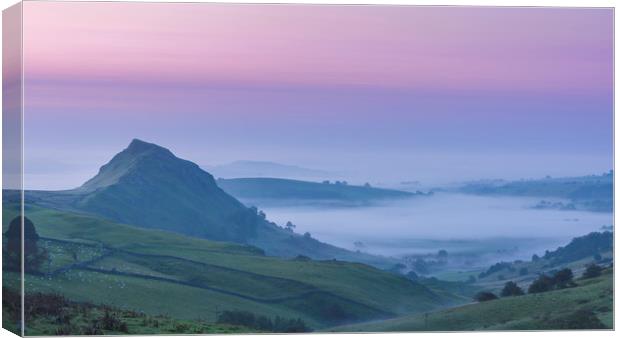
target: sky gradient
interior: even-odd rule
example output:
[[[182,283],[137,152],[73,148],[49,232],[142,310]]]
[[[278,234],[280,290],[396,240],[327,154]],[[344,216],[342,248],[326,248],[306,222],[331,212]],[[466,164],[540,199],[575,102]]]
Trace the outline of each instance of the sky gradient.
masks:
[[[268,160],[348,173],[355,179],[377,181],[416,179],[437,182],[490,177],[510,178],[598,173],[612,168],[613,13],[611,9],[276,5],[136,3],[25,2],[24,7],[24,42],[26,187],[48,189],[70,188],[80,184],[135,137],[166,146],[181,156],[203,165],[217,164],[240,159]]]

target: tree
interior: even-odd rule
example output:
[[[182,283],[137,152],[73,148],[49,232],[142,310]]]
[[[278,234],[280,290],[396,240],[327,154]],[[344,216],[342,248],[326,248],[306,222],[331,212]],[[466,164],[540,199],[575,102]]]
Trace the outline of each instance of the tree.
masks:
[[[554,284],[556,288],[565,288],[574,285],[573,280],[573,274],[572,270],[568,268],[564,268],[564,269],[558,271],[554,274],[553,279],[553,284]]]
[[[582,277],[587,279],[588,278],[594,278],[600,276],[602,273],[602,269],[599,265],[595,264],[589,264],[584,272]]]
[[[394,273],[400,274],[402,270],[403,270],[407,267],[403,264],[401,263],[397,263],[393,266],[387,270]]]
[[[430,268],[426,261],[424,259],[420,258],[416,258],[416,259],[413,263],[413,269],[417,272],[421,274],[427,274],[430,272]]]
[[[519,296],[524,294],[523,290],[514,282],[510,281],[505,283],[504,287],[500,293],[501,297]]]
[[[521,269],[520,267],[519,274],[520,276],[524,276],[528,274],[529,273],[528,268],[524,267],[522,267]]]
[[[285,226],[287,230],[292,231],[296,228],[296,224],[295,226],[292,222],[288,221]]]
[[[535,253],[532,257],[532,261],[534,262],[538,262],[540,259],[540,257],[536,254]]]
[[[23,233],[24,243],[23,254],[25,259],[24,264],[25,271],[38,271],[42,263],[46,261],[48,255],[46,250],[38,247],[39,236],[34,225],[30,219],[23,217]],[[7,240],[7,267],[13,270],[17,270],[21,269],[22,233],[22,217],[18,216],[11,221],[8,229],[5,233]]]
[[[369,188],[371,188],[371,186],[367,181],[364,185],[364,187]]]
[[[478,293],[474,296],[474,300],[478,301],[479,302],[484,302],[492,300],[498,299],[498,298],[495,294],[491,292],[484,291]]]
[[[446,250],[442,249],[438,251],[437,255],[438,259],[442,261],[446,261],[448,257],[448,252]]]
[[[528,289],[528,293],[540,293],[549,291],[553,289],[554,284],[553,279],[548,276],[543,274],[544,275],[541,275],[530,285]]]
[[[303,234],[304,238],[308,239],[312,238],[310,233],[308,232],[306,232]]]
[[[405,276],[409,279],[414,281],[418,280],[419,276],[412,270],[408,272]]]

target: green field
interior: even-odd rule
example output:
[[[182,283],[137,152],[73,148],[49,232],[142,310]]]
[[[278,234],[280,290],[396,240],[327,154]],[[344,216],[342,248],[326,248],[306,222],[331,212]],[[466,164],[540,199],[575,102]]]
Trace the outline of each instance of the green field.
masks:
[[[609,268],[601,277],[585,280],[578,280],[576,287],[535,294],[504,298],[480,303],[474,303],[453,308],[420,314],[409,315],[398,318],[354,325],[341,326],[328,331],[357,332],[416,331],[457,331],[480,330],[528,330],[596,328],[592,321],[583,320],[583,313],[590,313],[598,319],[604,328],[613,329],[613,271]]]
[[[431,310],[464,302],[462,298],[447,292],[438,292],[400,276],[362,264],[331,260],[287,259],[265,256],[262,251],[251,246],[225,243],[193,238],[164,231],[139,228],[107,221],[99,217],[28,205],[25,215],[33,221],[40,237],[37,245],[49,251],[49,262],[40,267],[40,275],[26,274],[26,293],[41,292],[48,294],[61,294],[74,301],[102,304],[129,311],[136,311],[152,316],[163,315],[180,320],[190,320],[214,323],[219,311],[246,310],[269,317],[300,318],[310,327],[316,329],[351,322],[358,322]],[[9,221],[17,215],[16,205],[5,205],[3,216],[3,230],[6,231]],[[18,273],[4,272],[4,285],[16,289],[19,281]]]

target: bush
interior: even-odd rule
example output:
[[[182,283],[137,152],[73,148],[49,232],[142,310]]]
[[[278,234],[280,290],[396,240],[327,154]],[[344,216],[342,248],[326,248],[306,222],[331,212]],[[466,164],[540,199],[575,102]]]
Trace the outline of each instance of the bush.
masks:
[[[551,320],[547,323],[554,329],[564,330],[587,329],[606,329],[605,325],[600,321],[593,311],[581,309],[569,315]]]
[[[417,274],[412,270],[413,271],[409,271],[405,276],[409,279],[413,281],[417,281],[419,278],[418,274]]]
[[[102,329],[107,330],[128,333],[128,328],[126,323],[120,319],[118,314],[111,312],[107,307],[104,311],[104,315],[98,321]]]
[[[523,290],[514,282],[512,281],[508,281],[510,282],[505,283],[504,287],[500,293],[501,297],[519,296],[524,294]]]
[[[528,293],[532,294],[533,293],[540,293],[549,291],[553,289],[554,284],[553,279],[545,275],[541,275],[529,286],[528,291]]]
[[[602,268],[596,264],[589,264],[584,272],[582,277],[587,279],[588,278],[594,278],[600,276],[602,273]]]
[[[555,287],[559,289],[574,286],[573,279],[573,274],[572,270],[568,268],[564,268],[564,269],[557,271],[553,276],[553,283]]]
[[[561,289],[574,286],[576,285],[573,281],[573,273],[571,269],[565,268],[554,273],[552,277],[545,275],[540,275],[538,279],[533,282],[528,289],[528,293],[538,293],[550,291],[556,289]]]
[[[256,315],[250,312],[234,310],[235,311],[223,311],[218,317],[217,322],[222,323],[241,326],[262,331],[266,331],[283,333],[302,332],[307,332],[312,331],[306,325],[304,321],[300,319],[288,319],[277,316],[273,321],[268,317],[260,315]]]
[[[511,264],[512,263],[504,262],[500,262],[493,265],[486,271],[479,274],[479,278],[484,278],[492,274],[503,270],[507,270],[512,272],[514,269]]]
[[[494,294],[491,292],[479,292],[474,296],[474,300],[478,301],[479,302],[484,302],[494,300],[499,298]]]

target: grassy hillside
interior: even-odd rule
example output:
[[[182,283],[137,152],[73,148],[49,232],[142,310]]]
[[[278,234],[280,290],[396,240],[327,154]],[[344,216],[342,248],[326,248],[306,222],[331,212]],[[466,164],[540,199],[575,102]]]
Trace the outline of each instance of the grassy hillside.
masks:
[[[239,178],[235,179],[218,179],[217,184],[225,191],[235,197],[242,200],[258,201],[283,204],[310,203],[332,203],[352,205],[358,205],[367,204],[375,200],[405,198],[416,196],[416,194],[397,190],[384,189],[367,186],[357,186],[340,183],[322,183],[276,178]]]
[[[171,334],[210,334],[243,333],[251,332],[250,328],[238,325],[233,325],[222,323],[209,323],[205,321],[196,321],[180,320],[161,315],[157,316],[149,316],[144,313],[116,308],[108,305],[99,305],[88,302],[78,302],[69,300],[62,295],[56,294],[30,293],[26,297],[26,335],[35,336],[68,335],[84,335]],[[16,334],[21,334],[16,324],[20,316],[21,300],[21,294],[3,287],[3,327]]]
[[[107,221],[98,217],[32,206],[27,207],[26,216],[33,221],[41,238],[38,243],[50,253],[50,261],[40,268],[41,275],[28,274],[25,281],[27,292],[59,293],[71,300],[104,304],[126,310],[142,312],[149,315],[166,315],[176,319],[215,321],[218,312],[229,310],[247,310],[270,317],[301,318],[309,327],[318,328],[344,323],[391,317],[401,314],[428,310],[449,305],[462,300],[447,294],[438,294],[403,277],[365,265],[332,260],[286,259],[264,256],[261,250],[251,246],[211,241],[189,237],[164,231],[139,228]],[[5,231],[9,221],[18,214],[16,206],[5,205],[3,216],[3,227]],[[4,272],[5,286],[16,288],[19,280],[16,273]]]
[[[418,314],[382,321],[337,327],[329,331],[358,332],[403,331],[456,331],[479,330],[532,330],[555,329],[612,328],[613,322],[613,271],[607,270],[601,277],[587,280],[577,280],[578,286],[571,288],[536,294],[505,298],[479,303],[475,303],[449,309],[423,314]]]
[[[541,274],[551,275],[555,271],[565,268],[569,268],[578,276],[582,274],[588,264],[594,263],[601,264],[609,264],[613,259],[613,233],[607,232],[594,232],[587,235],[575,238],[566,245],[532,258],[528,261],[500,262],[473,275],[476,279],[476,285],[490,291],[497,291],[502,288],[506,281],[513,281],[525,289]]]

